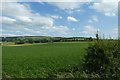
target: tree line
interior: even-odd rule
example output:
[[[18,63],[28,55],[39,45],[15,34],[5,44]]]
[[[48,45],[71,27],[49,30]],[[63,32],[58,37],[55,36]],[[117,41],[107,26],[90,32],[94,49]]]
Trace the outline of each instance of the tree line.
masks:
[[[29,37],[5,37],[7,38],[2,38],[2,42],[15,42],[15,44],[20,44],[31,43],[29,44],[36,43],[46,43],[59,42],[73,42],[86,41],[91,41],[96,40],[94,38],[90,37],[87,38],[83,37],[71,37],[67,38],[63,37],[43,37],[45,38],[40,37],[36,38],[31,37],[27,38]]]

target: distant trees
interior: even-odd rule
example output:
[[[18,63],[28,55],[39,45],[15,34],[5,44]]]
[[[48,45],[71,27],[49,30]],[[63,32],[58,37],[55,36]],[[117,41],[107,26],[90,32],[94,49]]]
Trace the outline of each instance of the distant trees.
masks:
[[[17,39],[13,37],[5,38],[7,37],[2,37],[0,38],[2,42],[15,42],[16,40]]]
[[[26,42],[22,39],[17,39],[15,42],[15,44],[24,44]]]
[[[90,40],[88,41],[93,41],[93,38],[91,37],[87,38]]]
[[[34,44],[34,40],[30,38],[28,39],[28,43],[32,44],[33,42]]]
[[[87,38],[85,38],[85,41],[91,41],[95,40],[91,37]]]
[[[36,39],[35,41],[34,39],[34,43],[40,43],[41,42],[40,39]]]
[[[84,37],[68,37],[70,38],[62,37],[34,37],[36,38],[32,37],[3,37],[1,38],[2,42],[15,42],[15,44],[20,44],[31,43],[29,44],[36,43],[47,43],[60,42],[73,42],[86,41],[91,41],[95,40],[91,37],[86,38]]]

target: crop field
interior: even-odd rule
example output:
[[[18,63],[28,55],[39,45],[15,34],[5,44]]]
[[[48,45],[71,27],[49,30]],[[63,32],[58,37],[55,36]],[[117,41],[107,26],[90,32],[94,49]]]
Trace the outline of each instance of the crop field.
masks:
[[[40,44],[25,46],[8,46],[6,45],[2,47],[3,53],[2,51],[3,69],[3,77],[12,78],[10,77],[19,78],[37,78],[35,77],[44,78],[48,76],[48,75],[59,71],[59,70],[74,66],[75,65],[77,65],[81,63],[81,59],[82,60],[85,53],[85,48],[87,48],[88,44],[88,42],[72,42],[68,43],[52,43]]]

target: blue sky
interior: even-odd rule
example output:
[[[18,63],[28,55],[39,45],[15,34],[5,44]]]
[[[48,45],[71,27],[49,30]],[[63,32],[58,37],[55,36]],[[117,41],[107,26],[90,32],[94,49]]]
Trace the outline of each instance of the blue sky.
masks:
[[[54,36],[73,37],[91,37],[89,36],[95,37],[95,34],[98,30],[102,38],[103,33],[106,37],[112,36],[110,37],[117,38],[118,36],[118,21],[117,6],[116,4],[118,3],[108,2],[104,2],[104,0],[101,2],[97,3],[93,2],[50,2],[13,2],[15,3],[9,2],[3,3],[2,7],[0,10],[3,13],[1,14],[2,19],[0,22],[1,24],[2,22],[2,30],[0,30],[2,33],[1,37],[2,36]]]

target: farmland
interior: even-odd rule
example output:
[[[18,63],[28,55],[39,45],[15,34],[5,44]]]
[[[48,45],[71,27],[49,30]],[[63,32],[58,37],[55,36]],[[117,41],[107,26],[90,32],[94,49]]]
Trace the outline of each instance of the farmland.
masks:
[[[21,78],[34,78],[38,77],[41,78],[45,78],[49,76],[49,74],[55,74],[53,73],[58,72],[62,69],[68,68],[80,64],[80,63],[82,60],[85,53],[85,48],[87,48],[88,44],[88,42],[59,42],[55,43],[50,43],[40,44],[25,46],[11,46],[3,45],[3,49],[2,47],[3,53],[2,52],[3,58],[3,77],[12,78],[10,77]]]

